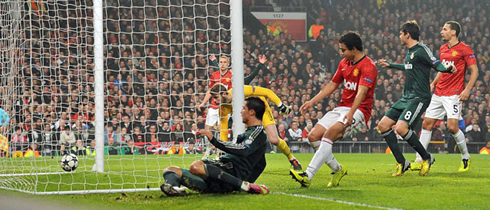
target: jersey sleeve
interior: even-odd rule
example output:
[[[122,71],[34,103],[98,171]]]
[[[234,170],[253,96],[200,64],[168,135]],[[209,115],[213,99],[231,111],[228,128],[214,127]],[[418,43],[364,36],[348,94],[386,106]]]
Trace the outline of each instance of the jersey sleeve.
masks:
[[[473,51],[470,47],[467,47],[465,50],[464,57],[465,63],[466,61],[466,66],[470,66],[478,64],[477,63],[477,61],[475,55]]]
[[[246,85],[244,86],[245,98],[254,96],[259,97],[266,97],[276,105],[279,106],[282,102],[278,96],[272,91],[269,89],[261,87],[255,86],[250,86]]]
[[[362,85],[367,87],[370,89],[374,89],[376,85],[377,73],[377,69],[375,65],[365,65],[361,70],[359,85]]]
[[[336,72],[332,78],[331,82],[339,83],[339,84],[343,82],[342,66],[344,65],[342,65],[343,59],[339,64]]]
[[[440,72],[447,73],[451,73],[447,71],[445,66],[434,56],[432,52],[427,46],[423,45],[422,44],[422,49],[418,51],[416,55],[420,60],[423,64],[424,63],[433,69]]]
[[[209,84],[209,88],[212,88],[216,82],[216,79],[214,77],[215,74],[212,74],[209,79],[210,83]]]
[[[247,156],[254,153],[258,149],[262,146],[264,139],[260,139],[264,137],[261,133],[263,133],[263,126],[257,126],[254,130],[245,132],[245,133],[239,135],[237,141],[241,143],[235,143],[232,141],[221,141],[214,138],[209,142],[223,151],[232,154],[240,156]]]

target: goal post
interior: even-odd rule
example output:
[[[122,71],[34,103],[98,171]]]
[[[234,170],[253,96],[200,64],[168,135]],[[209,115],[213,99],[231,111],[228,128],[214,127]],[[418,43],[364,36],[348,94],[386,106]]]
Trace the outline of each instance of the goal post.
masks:
[[[5,109],[11,118],[8,128],[2,132],[6,140],[0,140],[0,146],[4,141],[9,148],[5,151],[0,148],[0,188],[35,194],[66,194],[156,191],[163,182],[162,171],[170,165],[186,167],[203,156],[199,152],[204,141],[194,134],[198,127],[204,126],[206,111],[196,111],[195,106],[202,101],[209,85],[209,75],[218,69],[211,65],[210,56],[224,54],[232,58],[234,93],[234,115],[239,117],[243,99],[243,26],[241,17],[235,17],[230,21],[230,6],[241,16],[241,1],[219,0],[153,0],[141,1],[119,0],[5,0],[0,2],[0,19],[2,26],[0,37],[0,108]],[[64,152],[76,153],[79,160],[79,167],[74,172],[64,172],[60,166],[60,160]],[[242,132],[239,126],[234,128],[234,135]],[[235,120],[235,125],[242,120]]]

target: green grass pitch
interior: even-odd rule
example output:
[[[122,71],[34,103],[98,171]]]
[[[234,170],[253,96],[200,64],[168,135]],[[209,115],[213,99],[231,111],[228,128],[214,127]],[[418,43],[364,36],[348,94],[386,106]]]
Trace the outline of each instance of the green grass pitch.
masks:
[[[165,196],[159,191],[127,193],[71,195],[39,195],[33,197],[52,203],[67,204],[71,206],[90,206],[106,209],[161,209],[165,208],[178,209],[323,209],[331,208],[338,209],[489,209],[490,156],[473,154],[470,172],[463,173],[457,172],[460,162],[460,154],[435,154],[436,161],[428,175],[424,177],[418,176],[418,172],[408,171],[401,177],[391,177],[394,167],[394,157],[386,154],[335,154],[339,162],[347,168],[349,174],[343,178],[339,187],[329,189],[325,188],[331,176],[328,166],[324,165],[313,179],[312,185],[308,188],[303,188],[289,176],[289,163],[282,154],[267,154],[267,168],[256,183],[267,185],[271,193],[265,196],[236,193],[226,195],[216,194],[203,195],[192,193],[188,197],[170,198]],[[161,171],[170,164],[188,166],[196,157],[187,155],[186,158],[176,155],[170,158],[165,158],[149,156],[145,159],[122,159],[110,156],[110,161],[106,162],[106,170],[114,173],[97,174],[83,171],[91,168],[93,160],[83,159],[77,173],[39,176],[38,191],[64,189],[94,189],[96,185],[83,185],[84,182],[113,182],[113,188],[130,187],[158,187],[162,182]],[[295,154],[305,169],[314,154]],[[32,195],[4,190],[0,190],[0,197],[4,195],[24,197],[32,197]],[[138,168],[135,177],[132,172],[116,173],[134,167]],[[405,154],[406,158],[413,159],[414,154]],[[60,180],[69,184],[59,184]],[[100,189],[108,186],[98,185]],[[127,183],[136,181],[140,184]]]

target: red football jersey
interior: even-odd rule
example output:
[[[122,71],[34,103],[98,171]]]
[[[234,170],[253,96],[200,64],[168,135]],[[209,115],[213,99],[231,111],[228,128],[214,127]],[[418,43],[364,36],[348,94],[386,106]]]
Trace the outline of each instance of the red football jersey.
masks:
[[[229,70],[223,75],[221,75],[221,71],[218,70],[211,75],[210,79],[210,83],[209,88],[212,88],[214,84],[219,83],[220,83],[224,84],[227,88],[228,90],[232,88],[232,72],[233,71]],[[214,101],[212,98],[210,107],[216,109],[220,108],[219,107]]]
[[[358,90],[358,86],[361,85],[365,86],[369,88],[364,100],[359,107],[359,110],[363,113],[365,117],[365,121],[368,122],[371,115],[371,111],[373,104],[374,91],[376,86],[377,76],[378,72],[376,67],[373,61],[368,57],[366,56],[356,63],[346,60],[345,58],[340,61],[336,74],[332,77],[332,82],[339,83],[343,83],[344,87],[340,104],[338,104],[338,107],[352,107],[354,101],[356,97]]]
[[[457,70],[456,74],[444,73],[442,75],[436,86],[435,95],[442,96],[446,96],[459,95],[463,91],[465,87],[464,80],[465,74],[468,67],[477,63],[473,50],[466,44],[460,41],[459,43],[450,48],[447,43],[441,46],[440,51],[440,60],[444,65],[453,64],[455,65]]]

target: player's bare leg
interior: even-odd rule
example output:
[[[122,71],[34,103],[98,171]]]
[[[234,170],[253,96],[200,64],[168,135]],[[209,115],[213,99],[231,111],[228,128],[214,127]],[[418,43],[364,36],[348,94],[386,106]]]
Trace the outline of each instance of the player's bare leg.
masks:
[[[314,150],[315,152],[319,149],[321,142],[322,141],[320,141],[325,133],[326,133],[327,129],[323,126],[319,124],[316,124],[313,128],[308,135],[308,139],[311,146]]]
[[[309,186],[312,179],[323,164],[327,164],[331,168],[333,176],[327,186],[328,187],[334,187],[338,185],[343,176],[347,175],[347,171],[345,167],[341,166],[335,158],[332,152],[333,142],[342,139],[346,127],[341,122],[336,122],[327,130],[322,126],[318,124],[314,127],[318,126],[322,127],[326,131],[321,139],[319,147],[311,161],[308,168],[305,172],[300,174],[296,172],[292,171],[290,172],[294,179],[295,179],[303,185],[301,186]],[[314,138],[317,133],[313,133],[313,129],[310,134],[313,134],[312,138]],[[322,131],[322,129],[317,129],[316,132]]]

